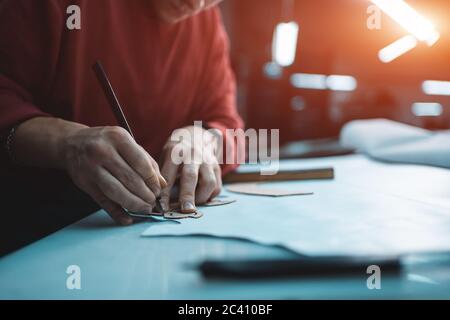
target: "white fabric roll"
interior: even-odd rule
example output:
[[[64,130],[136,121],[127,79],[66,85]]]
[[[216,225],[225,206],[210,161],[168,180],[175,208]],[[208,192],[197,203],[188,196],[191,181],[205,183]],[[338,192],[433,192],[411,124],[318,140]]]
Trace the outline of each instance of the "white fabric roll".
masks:
[[[353,121],[344,126],[341,132],[340,142],[345,147],[353,148],[369,156],[379,160],[401,163],[420,164],[450,168],[450,130],[434,132],[420,128],[385,119],[374,119],[372,120],[361,120]]]

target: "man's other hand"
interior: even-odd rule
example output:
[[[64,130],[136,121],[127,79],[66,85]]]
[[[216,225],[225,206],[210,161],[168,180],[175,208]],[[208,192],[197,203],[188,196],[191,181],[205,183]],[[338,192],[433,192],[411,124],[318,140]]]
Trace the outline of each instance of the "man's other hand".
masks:
[[[179,177],[179,202],[182,212],[187,213],[196,211],[196,204],[203,204],[220,194],[222,186],[221,170],[216,156],[217,142],[217,137],[200,127],[192,126],[176,130],[172,135],[171,139],[167,142],[164,148],[161,168],[161,172],[166,180],[168,185],[161,192],[161,204],[165,210],[169,210],[171,189]],[[173,137],[179,137],[179,141],[174,141]]]

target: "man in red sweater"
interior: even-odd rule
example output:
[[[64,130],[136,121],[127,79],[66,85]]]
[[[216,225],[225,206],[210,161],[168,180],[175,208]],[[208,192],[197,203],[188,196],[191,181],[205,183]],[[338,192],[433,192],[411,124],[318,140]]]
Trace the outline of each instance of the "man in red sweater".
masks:
[[[225,129],[243,127],[235,107],[235,83],[230,66],[227,41],[216,0],[43,0],[0,0],[0,132],[2,136],[2,174],[22,175],[45,169],[59,170],[68,174],[77,187],[89,195],[119,223],[125,225],[133,222],[123,209],[147,213],[153,211],[156,197],[161,196],[163,207],[168,207],[169,194],[179,175],[180,181],[180,203],[184,212],[196,210],[195,205],[206,202],[221,191],[221,171],[233,168],[219,165],[217,161],[175,164],[169,156],[176,144],[169,139],[174,131],[184,128],[193,133],[193,121],[201,121],[209,128],[216,128],[225,135]],[[100,59],[106,69],[138,143],[124,130],[117,126],[117,121],[92,71],[92,64]],[[193,153],[202,152],[214,159],[214,143],[205,142],[197,144],[184,142],[183,149]],[[80,7],[80,29],[67,28],[68,8],[71,4]],[[225,138],[225,144],[234,144],[234,140]],[[40,184],[46,186],[51,180],[46,178]],[[212,134],[203,129],[207,137]]]

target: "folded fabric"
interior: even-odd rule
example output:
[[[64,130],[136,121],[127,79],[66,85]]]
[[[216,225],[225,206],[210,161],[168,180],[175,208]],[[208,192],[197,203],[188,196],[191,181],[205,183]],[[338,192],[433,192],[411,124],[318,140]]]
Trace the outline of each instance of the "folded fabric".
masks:
[[[450,130],[435,132],[389,120],[383,119],[374,119],[372,120],[361,120],[353,121],[344,126],[341,132],[340,141],[343,147],[353,148],[375,159],[386,161],[401,163],[418,164],[450,168]]]

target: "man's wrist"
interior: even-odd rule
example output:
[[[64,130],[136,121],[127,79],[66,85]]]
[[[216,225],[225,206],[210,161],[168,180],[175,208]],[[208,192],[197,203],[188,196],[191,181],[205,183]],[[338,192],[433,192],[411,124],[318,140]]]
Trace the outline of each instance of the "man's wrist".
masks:
[[[71,143],[73,137],[78,134],[83,130],[88,129],[89,127],[78,123],[61,120],[57,125],[60,129],[61,134],[57,136],[57,138],[55,141],[55,153],[58,160],[58,168],[60,169],[67,170],[67,166],[68,160],[73,154],[73,147]]]
[[[57,169],[65,169],[65,143],[70,135],[81,129],[86,128],[86,126],[56,118],[46,117],[38,117],[25,121],[16,127],[14,135],[14,140],[12,145],[14,158],[16,162],[24,165]]]

